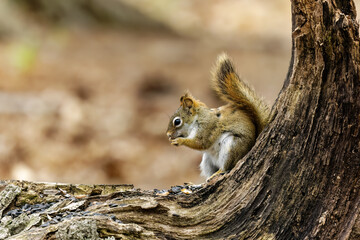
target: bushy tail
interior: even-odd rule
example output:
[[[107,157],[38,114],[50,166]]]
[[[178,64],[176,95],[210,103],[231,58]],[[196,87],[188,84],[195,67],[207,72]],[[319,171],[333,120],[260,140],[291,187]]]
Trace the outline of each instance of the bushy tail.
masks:
[[[212,80],[213,88],[217,93],[221,99],[227,102],[237,105],[241,109],[247,113],[253,121],[256,127],[257,131],[257,136],[267,124],[269,120],[269,114],[270,112],[268,107],[264,101],[256,95],[254,90],[245,83],[237,74],[230,59],[226,54],[221,54],[218,58],[216,65],[212,73],[213,77]]]

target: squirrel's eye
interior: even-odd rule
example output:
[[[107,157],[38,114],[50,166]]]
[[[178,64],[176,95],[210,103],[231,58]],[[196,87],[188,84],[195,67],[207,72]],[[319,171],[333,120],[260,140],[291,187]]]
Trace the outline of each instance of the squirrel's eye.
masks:
[[[182,123],[182,121],[180,117],[176,117],[175,119],[174,117],[173,123],[174,127],[179,127]]]

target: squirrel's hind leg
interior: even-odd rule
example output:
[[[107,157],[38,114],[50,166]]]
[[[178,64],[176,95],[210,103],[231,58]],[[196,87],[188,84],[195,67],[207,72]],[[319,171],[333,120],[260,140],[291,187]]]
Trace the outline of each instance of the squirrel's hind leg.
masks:
[[[213,162],[214,160],[213,156],[210,154],[206,152],[205,152],[202,157],[202,160],[200,165],[201,175],[207,178],[208,178],[214,174],[215,172],[219,170],[219,168],[215,166]]]
[[[219,156],[218,160],[219,168],[226,172],[230,171],[243,156],[250,150],[251,146],[246,143],[249,141],[245,141],[244,136],[240,137],[241,136],[228,135],[222,140],[221,144],[221,148],[219,152]]]

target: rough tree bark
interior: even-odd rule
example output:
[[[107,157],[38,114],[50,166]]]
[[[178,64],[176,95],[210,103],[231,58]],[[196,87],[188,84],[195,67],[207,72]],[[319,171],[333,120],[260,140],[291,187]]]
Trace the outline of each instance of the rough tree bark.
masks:
[[[293,42],[292,57],[286,81],[272,110],[272,121],[259,137],[253,149],[237,165],[230,173],[216,179],[190,194],[171,194],[167,196],[160,196],[151,191],[136,190],[128,186],[101,186],[36,184],[25,182],[2,182],[2,200],[0,206],[3,218],[1,227],[12,226],[7,234],[14,234],[13,239],[23,239],[26,235],[33,239],[65,239],[74,237],[73,232],[81,233],[82,238],[94,239],[98,237],[154,239],[359,239],[360,233],[360,90],[359,67],[360,61],[358,25],[353,0],[292,0]],[[25,226],[19,228],[13,227],[17,209],[27,203],[56,201],[55,207],[39,214],[34,221],[29,211],[17,217],[29,216]],[[49,225],[44,223],[44,216],[52,220],[56,214],[74,211],[79,213]]]

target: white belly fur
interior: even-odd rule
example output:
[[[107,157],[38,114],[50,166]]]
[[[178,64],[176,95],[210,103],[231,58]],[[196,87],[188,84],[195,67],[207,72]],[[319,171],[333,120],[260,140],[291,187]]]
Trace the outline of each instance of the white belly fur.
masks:
[[[234,141],[234,137],[231,133],[227,132],[228,133],[223,133],[215,142],[212,146],[203,153],[202,161],[200,165],[201,172],[205,177],[209,177],[215,172],[219,169],[224,169],[224,166],[228,158],[229,154],[230,151]]]

